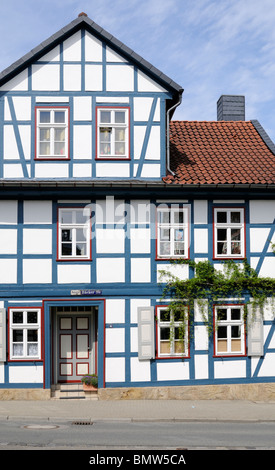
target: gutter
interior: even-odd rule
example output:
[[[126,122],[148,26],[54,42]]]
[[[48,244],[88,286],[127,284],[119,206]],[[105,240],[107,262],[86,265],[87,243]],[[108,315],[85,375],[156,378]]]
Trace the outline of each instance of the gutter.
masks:
[[[167,110],[167,121],[166,119],[167,133],[166,151],[167,159],[166,157],[167,165],[167,169],[174,177],[175,175],[175,173],[171,170],[170,165],[170,124],[169,126],[170,120],[169,115],[172,110],[173,110],[181,104],[182,100],[182,92],[179,96],[179,100],[177,103]]]

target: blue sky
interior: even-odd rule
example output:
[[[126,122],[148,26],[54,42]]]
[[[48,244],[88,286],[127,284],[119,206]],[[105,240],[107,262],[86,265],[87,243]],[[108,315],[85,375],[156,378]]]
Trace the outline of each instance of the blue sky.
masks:
[[[245,95],[246,103],[246,119],[258,119],[272,139],[275,140],[275,0],[200,0],[8,0],[0,0],[0,29],[1,41],[0,70],[4,69],[74,19],[83,11],[93,20],[178,83],[184,88],[183,102],[174,115],[174,119],[187,120],[216,120],[216,103],[221,94]]]

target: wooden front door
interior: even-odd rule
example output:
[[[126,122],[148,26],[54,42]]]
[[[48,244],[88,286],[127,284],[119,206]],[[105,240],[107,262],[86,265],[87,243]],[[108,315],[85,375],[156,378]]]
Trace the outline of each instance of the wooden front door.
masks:
[[[88,374],[95,373],[95,324],[93,312],[80,312],[73,314],[65,311],[57,316],[57,382],[76,382],[80,381],[83,375]]]

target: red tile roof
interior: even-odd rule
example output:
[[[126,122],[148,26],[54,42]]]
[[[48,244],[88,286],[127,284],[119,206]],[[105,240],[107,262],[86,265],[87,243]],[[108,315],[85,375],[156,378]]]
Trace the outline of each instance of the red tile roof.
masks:
[[[168,172],[164,180],[167,184],[275,184],[275,156],[259,134],[251,121],[170,121],[170,168],[175,173],[175,177]]]

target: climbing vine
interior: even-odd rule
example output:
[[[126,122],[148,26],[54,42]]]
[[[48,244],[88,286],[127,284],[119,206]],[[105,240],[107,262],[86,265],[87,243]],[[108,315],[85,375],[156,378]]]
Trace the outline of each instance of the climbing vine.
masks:
[[[247,315],[247,308],[250,304],[252,313],[250,321],[252,321],[258,308],[262,313],[264,305],[269,301],[274,314],[275,282],[275,278],[259,277],[257,273],[249,264],[245,259],[242,263],[237,263],[231,260],[222,262],[222,269],[216,269],[209,260],[196,262],[192,260],[184,260],[182,259],[171,262],[178,264],[188,264],[193,274],[189,279],[185,280],[180,279],[169,271],[165,270],[161,272],[162,280],[165,276],[165,286],[163,292],[163,298],[169,298],[169,311],[173,312],[171,318],[180,318],[180,336],[184,339],[186,326],[191,326],[194,319],[194,307],[197,306],[207,327],[209,334],[213,331],[212,311],[213,303],[220,303],[222,298],[224,303],[228,298],[233,298],[240,301],[245,304],[244,312],[245,318]]]

